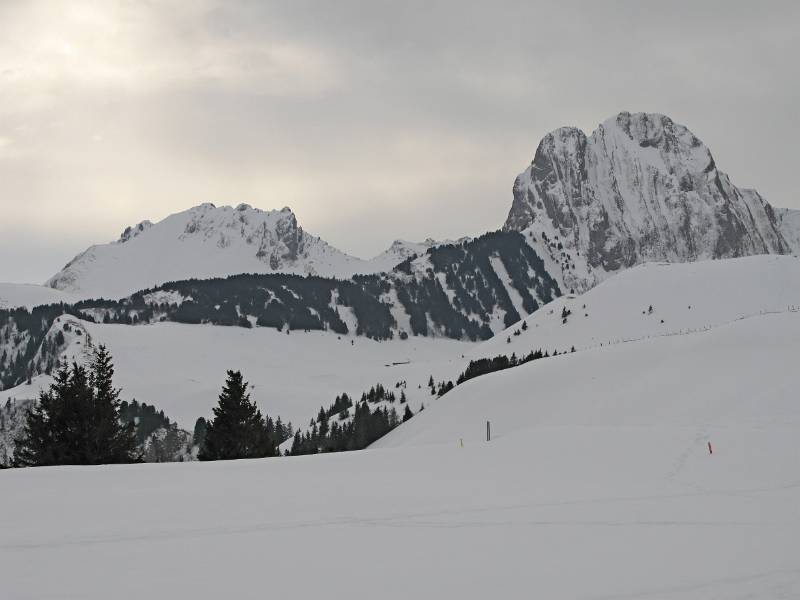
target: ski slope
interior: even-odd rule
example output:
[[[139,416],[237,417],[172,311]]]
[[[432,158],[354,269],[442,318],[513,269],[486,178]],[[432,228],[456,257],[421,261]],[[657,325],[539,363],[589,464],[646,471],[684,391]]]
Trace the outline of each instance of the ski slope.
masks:
[[[610,598],[701,599],[788,598],[800,595],[800,478],[798,472],[800,422],[795,361],[800,351],[800,313],[756,317],[705,332],[646,340],[547,359],[471,381],[441,398],[377,445],[385,448],[333,455],[212,463],[26,469],[0,472],[0,560],[4,598],[136,599],[147,596],[204,598],[281,596],[345,598],[514,598],[591,599]],[[490,444],[483,441],[484,419],[491,418],[496,436]]]

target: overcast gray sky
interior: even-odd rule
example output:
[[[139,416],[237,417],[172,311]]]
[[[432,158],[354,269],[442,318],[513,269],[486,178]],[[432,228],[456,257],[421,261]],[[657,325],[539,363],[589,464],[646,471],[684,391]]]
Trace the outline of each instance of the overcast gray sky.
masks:
[[[775,206],[800,207],[797,189],[800,3],[794,2],[435,2],[302,2],[173,1],[21,2],[0,0],[0,281],[42,282],[88,244],[114,240],[125,226],[146,219],[154,220],[206,201],[220,205],[246,202],[264,209],[291,206],[304,228],[347,252],[366,257],[378,253],[394,239],[446,238],[479,233],[501,226],[510,205],[513,179],[531,160],[540,137],[558,126],[575,124],[590,133],[600,121],[622,110],[661,112],[686,125],[711,148],[718,165],[741,187],[755,187]]]

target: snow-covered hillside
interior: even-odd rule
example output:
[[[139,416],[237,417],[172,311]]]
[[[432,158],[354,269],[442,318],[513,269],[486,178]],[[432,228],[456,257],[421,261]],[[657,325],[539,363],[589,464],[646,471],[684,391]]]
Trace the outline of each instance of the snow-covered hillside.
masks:
[[[370,598],[441,598],[544,597],[556,599],[651,598],[678,600],[788,598],[800,596],[798,449],[800,422],[795,363],[800,351],[800,312],[755,317],[702,332],[592,349],[545,360],[473,380],[441,398],[379,443],[393,448],[341,454],[231,462],[26,469],[0,472],[0,559],[3,595],[12,598],[70,597],[135,599],[150,596],[205,598],[279,596]],[[483,442],[486,418],[492,421],[494,439]]]
[[[472,353],[474,357],[487,357],[514,352],[519,356],[538,349],[552,353],[568,351],[574,346],[577,350],[660,336],[665,336],[704,330],[739,319],[767,313],[800,309],[800,259],[788,256],[762,255],[735,259],[672,264],[662,263],[648,263],[623,271],[583,294],[562,296],[490,340],[476,346]],[[570,313],[564,322],[563,316],[565,308]]]
[[[62,302],[67,303],[73,303],[76,299],[73,295],[47,286],[30,284],[0,283],[0,309],[4,309],[20,307],[24,307],[29,309],[35,306]]]
[[[541,427],[624,428],[684,428],[697,430],[698,443],[722,437],[726,444],[738,444],[727,431],[739,428],[790,429],[800,433],[800,405],[797,401],[796,358],[800,352],[800,310],[781,313],[760,315],[703,331],[596,348],[544,359],[470,380],[439,399],[430,408],[376,443],[376,447],[413,446],[423,444],[454,444],[460,439],[474,443],[485,438],[485,421],[491,421],[495,438],[535,437]],[[791,455],[797,457],[800,450],[795,443]]]
[[[792,365],[800,339],[800,259],[786,256],[757,256],[735,259],[679,264],[644,264],[610,278],[583,295],[561,297],[503,333],[475,346],[468,358],[485,358],[501,354],[522,356],[536,349],[568,353],[480,377],[462,384],[433,404],[430,410],[377,443],[378,447],[434,440],[440,433],[430,415],[437,415],[462,436],[481,437],[484,429],[466,432],[459,423],[484,423],[496,407],[514,412],[512,417],[499,416],[498,430],[521,429],[537,424],[556,424],[567,414],[576,422],[616,424],[685,416],[694,420],[704,410],[718,410],[722,419],[746,409],[754,419],[774,392],[783,404],[779,411],[770,404],[765,416],[800,414],[800,405],[792,407]],[[494,403],[499,389],[509,386],[517,391],[498,394],[515,398],[524,414]],[[615,389],[601,401],[596,401],[594,390]],[[702,416],[703,422],[716,420],[715,415]],[[431,432],[427,437],[419,433],[420,427]],[[725,404],[731,396],[739,405]],[[695,408],[684,404],[698,402]]]
[[[432,240],[419,244],[397,241],[386,251],[369,261],[347,255],[302,229],[290,209],[263,211],[245,204],[217,207],[207,203],[170,216],[155,224],[145,221],[125,230],[116,242],[93,246],[77,256],[47,282],[50,287],[69,292],[82,298],[118,298],[170,281],[198,278],[222,277],[233,274],[278,272],[346,278],[358,273],[370,273],[388,270],[415,252],[436,245]]]
[[[392,270],[396,266],[412,256],[422,256],[430,249],[441,245],[454,244],[459,244],[467,241],[471,238],[463,237],[455,241],[450,240],[438,241],[429,238],[421,242],[411,242],[403,240],[396,240],[383,252],[368,261],[369,267],[365,270],[359,271],[360,273],[381,272],[387,272]]]
[[[552,255],[552,273],[567,289],[584,290],[605,278],[608,274],[642,262],[663,260],[678,262],[769,253],[785,254],[799,251],[800,225],[792,215],[783,218],[754,190],[736,188],[727,175],[719,170],[709,150],[691,131],[663,115],[624,112],[603,122],[589,137],[576,127],[563,127],[547,135],[540,143],[532,163],[514,182],[514,199],[504,229],[527,232],[533,246]]]
[[[494,232],[464,243],[435,248],[423,257],[406,261],[390,274],[365,275],[348,281],[282,274],[240,275],[220,279],[173,282],[117,302],[113,300],[96,301],[65,310],[97,323],[151,325],[164,323],[207,324],[294,332],[323,331],[385,341],[419,337],[444,337],[457,340],[487,339],[560,294],[556,284],[545,271],[541,261],[520,234]],[[0,311],[0,385],[4,389],[17,386],[42,370],[34,359],[37,348],[54,319],[64,312],[60,307],[39,307],[29,314]],[[201,347],[218,346],[220,358],[225,356],[226,348],[209,336]],[[253,357],[262,353],[260,347],[249,347]],[[180,329],[191,340],[191,326]],[[155,371],[169,360],[155,364]]]
[[[606,346],[618,343],[703,330],[762,313],[781,312],[800,306],[800,258],[765,255],[735,259],[679,264],[645,264],[618,274],[581,296],[563,296],[487,341],[479,344],[418,336],[379,342],[364,337],[323,332],[281,331],[270,328],[248,328],[162,323],[140,326],[87,323],[70,316],[61,316],[49,335],[68,326],[67,345],[60,349],[61,360],[81,359],[87,338],[95,344],[107,344],[117,364],[117,382],[123,389],[123,398],[156,405],[183,427],[190,428],[198,416],[209,416],[228,368],[240,369],[253,385],[252,396],[264,411],[303,427],[321,406],[327,407],[343,391],[356,398],[377,382],[392,390],[400,381],[415,413],[423,402],[434,402],[426,385],[431,375],[437,382],[456,379],[471,360],[515,353],[518,357],[539,349],[552,353]],[[35,377],[32,385],[22,385],[3,392],[3,397],[34,398],[49,379]],[[564,323],[561,315],[565,308],[571,312]]]
[[[182,427],[191,429],[198,417],[210,417],[228,369],[241,370],[251,385],[251,397],[265,413],[303,427],[321,406],[327,407],[343,392],[357,398],[377,382],[394,391],[397,382],[405,382],[404,390],[414,411],[431,399],[426,384],[429,377],[452,379],[462,370],[464,357],[475,345],[446,339],[425,337],[377,342],[364,337],[342,336],[327,332],[293,332],[289,335],[274,329],[225,327],[163,323],[144,326],[106,325],[80,322],[94,345],[105,344],[113,355],[116,368],[115,383],[122,388],[122,398],[154,404]],[[24,384],[0,393],[3,398],[36,398],[41,387],[49,384],[49,377],[36,377],[30,385]],[[61,360],[87,360],[80,352],[80,336],[66,348]]]

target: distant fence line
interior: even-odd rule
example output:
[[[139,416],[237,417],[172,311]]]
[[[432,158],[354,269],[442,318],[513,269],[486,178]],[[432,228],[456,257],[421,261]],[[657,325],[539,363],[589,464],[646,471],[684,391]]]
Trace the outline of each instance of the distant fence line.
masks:
[[[676,331],[662,333],[658,333],[637,337],[616,339],[581,347],[580,350],[585,350],[608,346],[640,341],[647,339],[685,335],[706,332],[716,328],[726,326],[741,321],[756,317],[779,314],[796,313],[800,312],[800,305],[788,305],[786,310],[777,310],[771,311],[765,310],[740,316],[736,318],[714,324],[696,328],[680,329]]]

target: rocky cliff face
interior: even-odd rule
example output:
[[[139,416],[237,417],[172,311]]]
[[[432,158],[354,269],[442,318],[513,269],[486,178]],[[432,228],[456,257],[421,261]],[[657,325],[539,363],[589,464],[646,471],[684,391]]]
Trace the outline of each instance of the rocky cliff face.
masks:
[[[794,255],[800,255],[800,210],[780,208],[774,208],[774,212],[778,226],[784,238],[790,246]]]
[[[548,134],[538,145],[533,162],[516,180],[513,189],[514,201],[503,229],[524,232],[535,246],[544,246],[565,287],[585,289],[615,271],[644,261],[667,261],[678,262],[769,253],[791,253],[793,240],[787,240],[787,232],[795,226],[787,219],[784,228],[774,209],[755,190],[740,190],[717,167],[709,149],[685,127],[662,115],[624,112],[602,123],[589,137],[577,128],[565,127]]]

